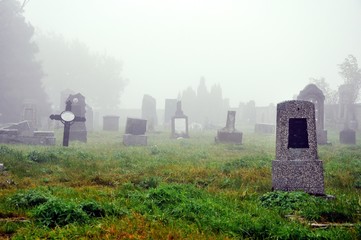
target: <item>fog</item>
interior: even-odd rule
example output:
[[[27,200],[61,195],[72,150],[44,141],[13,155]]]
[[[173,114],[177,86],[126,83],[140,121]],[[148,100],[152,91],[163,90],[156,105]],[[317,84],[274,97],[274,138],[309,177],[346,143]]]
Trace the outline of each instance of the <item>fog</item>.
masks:
[[[121,98],[121,108],[140,108],[143,95],[148,94],[156,98],[158,108],[164,108],[164,98],[176,98],[178,94],[190,86],[195,90],[199,84],[200,78],[204,75],[208,89],[215,84],[220,84],[225,98],[229,98],[231,107],[237,107],[239,103],[254,100],[258,106],[266,105],[290,99],[307,85],[310,77],[324,77],[334,90],[343,83],[338,73],[338,67],[349,54],[353,55],[361,62],[361,1],[357,0],[282,0],[129,0],[31,0],[25,7],[24,17],[39,31],[61,34],[67,39],[77,39],[87,45],[91,51],[103,53],[113,56],[123,62],[123,77],[129,81]]]

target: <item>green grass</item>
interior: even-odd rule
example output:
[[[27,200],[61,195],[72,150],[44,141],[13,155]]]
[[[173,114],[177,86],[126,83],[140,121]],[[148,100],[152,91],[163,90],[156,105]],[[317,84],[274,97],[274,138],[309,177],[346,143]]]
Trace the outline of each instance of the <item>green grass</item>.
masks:
[[[102,239],[361,239],[361,145],[349,146],[337,144],[336,134],[330,134],[332,145],[319,146],[319,158],[324,161],[326,193],[336,196],[332,200],[313,196],[300,192],[271,192],[272,162],[275,156],[275,136],[255,134],[248,132],[244,133],[243,145],[214,144],[214,131],[199,133],[191,133],[191,138],[178,140],[170,139],[168,132],[149,134],[147,147],[126,147],[122,145],[121,133],[99,132],[88,133],[88,143],[71,142],[68,148],[61,147],[61,138],[57,139],[58,144],[52,147],[16,145],[0,145],[0,162],[5,164],[5,171],[0,173],[0,237],[18,239],[48,238],[77,239],[81,238]],[[330,224],[325,228],[311,228],[312,223]]]

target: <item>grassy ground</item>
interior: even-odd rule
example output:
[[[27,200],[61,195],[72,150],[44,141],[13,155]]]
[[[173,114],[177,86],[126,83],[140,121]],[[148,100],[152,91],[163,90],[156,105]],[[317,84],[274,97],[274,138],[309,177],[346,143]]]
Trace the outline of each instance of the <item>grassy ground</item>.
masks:
[[[192,133],[190,139],[170,140],[168,132],[149,134],[147,147],[123,147],[121,133],[97,132],[88,134],[88,143],[71,142],[68,148],[61,147],[61,132],[57,133],[57,147],[14,145],[0,145],[0,162],[4,163],[6,170],[0,173],[0,237],[19,239],[49,238],[60,239],[227,239],[361,239],[361,144],[350,146],[338,144],[337,134],[329,133],[330,141],[334,144],[319,147],[319,158],[324,161],[326,193],[337,197],[332,200],[310,196],[301,192],[286,193],[282,192],[271,192],[271,167],[275,154],[275,136],[244,133],[243,145],[214,144],[215,131]]]

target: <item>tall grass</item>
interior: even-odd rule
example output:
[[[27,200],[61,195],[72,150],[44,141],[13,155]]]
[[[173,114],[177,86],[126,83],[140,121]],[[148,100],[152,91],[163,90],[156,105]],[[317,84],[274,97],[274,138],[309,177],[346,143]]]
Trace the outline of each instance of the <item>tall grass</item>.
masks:
[[[337,198],[330,200],[313,197],[303,193],[294,193],[271,192],[271,168],[275,155],[275,135],[262,135],[249,132],[244,134],[243,145],[221,144],[214,144],[215,132],[210,131],[199,133],[192,133],[189,139],[170,139],[168,132],[149,134],[148,147],[126,147],[122,145],[121,134],[104,132],[89,133],[87,144],[72,141],[67,149],[59,145],[53,147],[14,145],[0,145],[0,162],[5,164],[5,171],[0,172],[0,234],[17,238],[68,238],[183,239],[238,239],[242,238],[259,239],[359,239],[361,234],[360,222],[361,218],[361,173],[360,156],[361,145],[349,146],[337,144],[337,139],[330,139],[334,144],[319,147],[319,158],[324,161],[326,193],[332,194]],[[342,224],[353,224],[347,228],[337,225],[324,229],[311,229],[310,224],[314,222]]]

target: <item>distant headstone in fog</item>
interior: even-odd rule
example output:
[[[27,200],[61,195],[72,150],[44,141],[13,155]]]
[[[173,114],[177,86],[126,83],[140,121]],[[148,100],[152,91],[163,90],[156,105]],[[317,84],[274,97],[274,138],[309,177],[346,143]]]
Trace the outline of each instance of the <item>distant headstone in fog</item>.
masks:
[[[320,195],[324,195],[324,187],[323,164],[318,158],[315,113],[315,108],[314,104],[308,101],[294,100],[280,103],[277,106],[276,146],[276,159],[272,163],[272,187],[274,190],[291,191],[304,191],[311,194]]]
[[[172,118],[174,115],[177,109],[177,99],[165,99],[165,110],[164,121],[164,125],[168,126],[171,125]]]
[[[255,125],[255,133],[268,134],[274,134],[275,130],[275,125],[271,124],[257,123]]]
[[[324,105],[325,97],[322,91],[314,84],[309,84],[301,91],[300,92],[297,98],[298,100],[302,100],[309,101],[315,104],[315,113],[316,123],[317,141],[319,145],[327,144],[327,132],[324,128]]]
[[[147,144],[147,136],[145,135],[146,131],[147,124],[147,120],[143,119],[131,118],[127,118],[126,124],[125,133],[123,136],[123,144],[127,146],[146,146]]]
[[[119,116],[111,115],[107,115],[109,116],[103,116],[103,130],[106,131],[119,131]]]
[[[147,121],[148,126],[147,127],[148,131],[154,131],[156,125],[157,127],[158,123],[156,108],[156,99],[149,95],[145,95],[143,96],[142,107],[142,119],[146,119]]]
[[[36,104],[34,100],[33,100],[28,99],[23,102],[23,108],[22,121],[24,121],[24,120],[28,122],[29,126],[32,130],[36,130],[38,126],[37,112],[37,108]]]
[[[71,101],[72,105],[71,106],[71,110],[75,115],[76,117],[80,117],[85,118],[86,111],[86,107],[85,98],[82,94],[78,93],[73,95],[71,93],[67,99],[67,101]],[[85,122],[74,122],[71,127],[70,130],[69,141],[76,140],[83,142],[87,142],[87,130]]]
[[[176,105],[176,110],[171,122],[172,133],[171,134],[172,138],[178,138],[180,137],[185,138],[189,138],[188,127],[188,118],[183,112],[182,108],[181,101],[178,101]]]
[[[357,129],[357,124],[351,124],[356,122],[358,121],[355,121],[353,101],[352,96],[353,98],[353,86],[350,84],[344,84],[339,87],[339,111],[340,115],[339,116],[340,122],[344,123],[343,124],[343,129],[341,130],[339,135],[340,143],[345,144],[356,144],[356,133],[355,129]]]
[[[228,111],[227,118],[226,126],[223,128],[217,131],[217,136],[215,139],[216,142],[231,143],[238,144],[242,144],[242,132],[239,131],[235,129],[235,119],[236,111]]]

